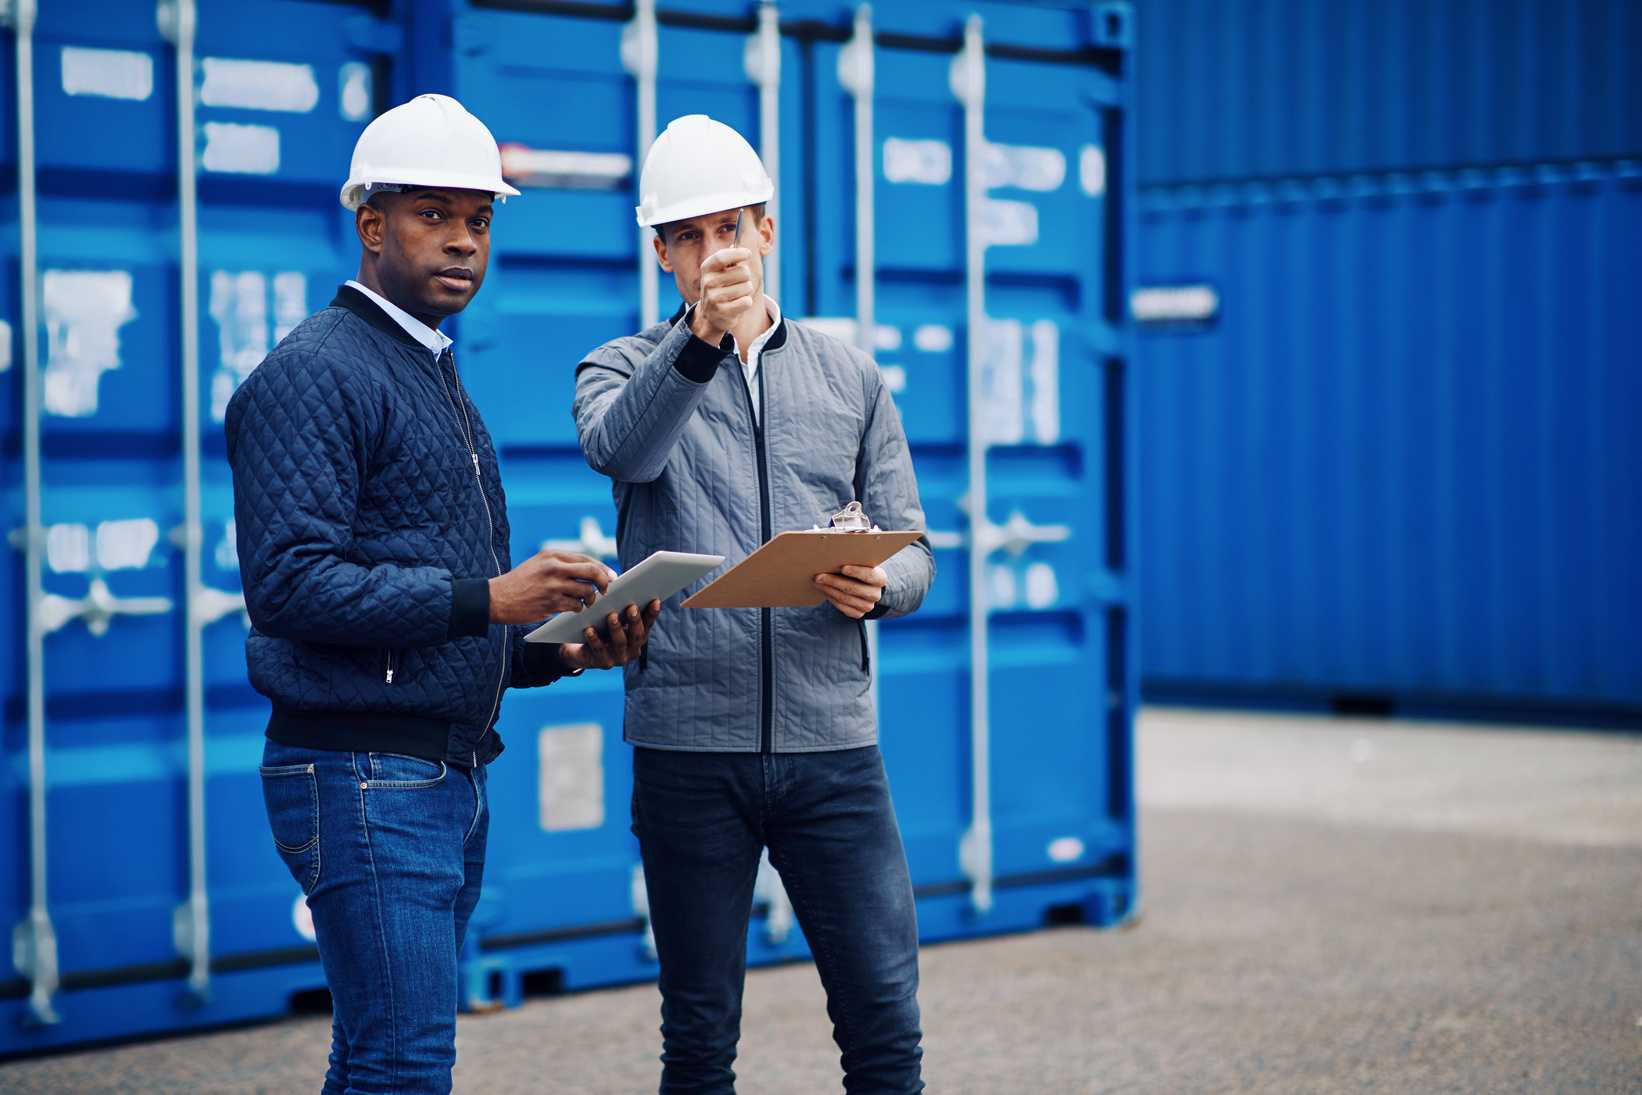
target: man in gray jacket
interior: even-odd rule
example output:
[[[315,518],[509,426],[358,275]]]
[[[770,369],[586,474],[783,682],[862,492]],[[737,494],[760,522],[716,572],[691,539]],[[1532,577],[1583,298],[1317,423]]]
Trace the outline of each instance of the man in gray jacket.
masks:
[[[922,538],[879,567],[852,567],[813,579],[829,601],[810,608],[692,610],[664,613],[651,630],[645,659],[626,667],[626,739],[635,746],[633,818],[642,853],[663,996],[663,1092],[733,1093],[748,923],[760,853],[767,846],[817,960],[849,1092],[907,1093],[921,1091],[916,921],[911,885],[876,737],[864,619],[907,614],[918,608],[934,576],[932,553]],[[777,303],[763,293],[763,259],[774,247],[775,221],[763,208],[773,189],[754,151],[736,132],[699,114],[675,120],[649,151],[641,177],[639,220],[658,229],[656,251],[687,304],[672,320],[594,349],[578,368],[575,415],[589,465],[613,479],[623,567],[662,549],[723,554],[732,566],[780,531],[812,528],[854,498],[885,529],[922,529],[924,519],[899,415],[872,359],[852,346],[782,318]]]

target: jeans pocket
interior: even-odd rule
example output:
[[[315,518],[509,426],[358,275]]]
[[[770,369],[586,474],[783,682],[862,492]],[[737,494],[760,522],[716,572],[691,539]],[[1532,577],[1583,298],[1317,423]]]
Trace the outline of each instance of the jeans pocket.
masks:
[[[366,781],[369,786],[375,788],[402,788],[409,789],[436,786],[445,779],[448,769],[444,763],[400,754],[372,752],[368,754],[369,777]]]
[[[319,824],[319,797],[314,764],[299,764],[287,766],[260,767],[265,803],[276,850],[305,894],[310,894],[318,882],[320,869]]]

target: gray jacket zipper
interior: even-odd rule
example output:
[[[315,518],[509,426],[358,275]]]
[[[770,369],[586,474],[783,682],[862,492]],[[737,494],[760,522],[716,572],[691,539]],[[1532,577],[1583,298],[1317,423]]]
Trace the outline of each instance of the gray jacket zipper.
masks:
[[[487,522],[487,545],[497,577],[503,573],[494,551],[494,523],[482,482],[479,458],[473,441],[471,427],[464,405],[452,393],[445,381],[443,365],[449,362],[457,393],[465,397],[454,364],[453,356],[448,348],[437,358],[436,365],[442,388],[458,420],[459,428],[471,460],[476,486],[479,491]],[[510,646],[510,630],[504,626],[501,663],[491,712],[486,720],[480,743],[489,734],[497,714],[506,677]]]

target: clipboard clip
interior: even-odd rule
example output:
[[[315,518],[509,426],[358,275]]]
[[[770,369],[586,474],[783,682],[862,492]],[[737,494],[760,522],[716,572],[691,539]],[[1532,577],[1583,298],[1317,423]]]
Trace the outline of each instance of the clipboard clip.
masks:
[[[860,503],[852,500],[842,509],[831,517],[831,526],[833,530],[851,532],[863,532],[872,531],[875,527],[864,512]]]

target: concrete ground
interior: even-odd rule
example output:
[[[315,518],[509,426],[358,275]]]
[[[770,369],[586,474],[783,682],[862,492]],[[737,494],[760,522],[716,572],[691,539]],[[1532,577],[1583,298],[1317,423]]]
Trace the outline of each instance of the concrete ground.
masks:
[[[923,954],[926,1080],[932,1093],[1393,1093],[1642,1092],[1642,737],[1151,709],[1138,731],[1144,916],[1136,926],[1109,933],[1076,928],[928,948]],[[458,1092],[635,1093],[656,1090],[656,991],[644,986],[531,1001],[514,1011],[459,1021]],[[0,1064],[0,1090],[9,1093],[274,1093],[318,1091],[329,1022],[306,1017],[255,1028]],[[814,969],[806,964],[750,973],[738,1089],[745,1095],[807,1095],[838,1091],[840,1077]]]

